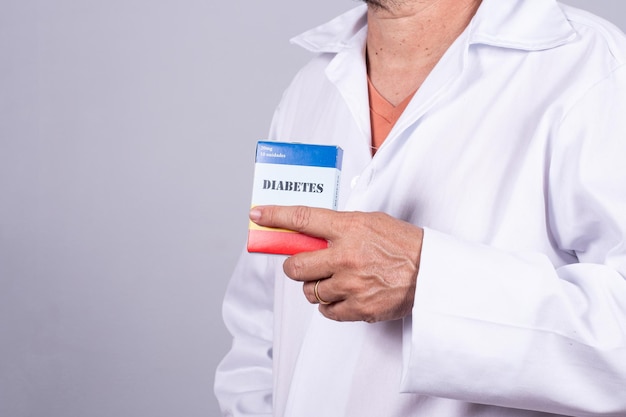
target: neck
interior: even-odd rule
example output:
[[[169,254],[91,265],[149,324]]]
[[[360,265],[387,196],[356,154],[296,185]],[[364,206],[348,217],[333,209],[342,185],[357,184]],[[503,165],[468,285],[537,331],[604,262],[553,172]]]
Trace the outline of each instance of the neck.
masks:
[[[368,5],[368,26],[367,45],[368,71],[370,79],[380,94],[395,105],[417,89],[448,48],[467,26],[480,4],[480,0],[378,0]]]

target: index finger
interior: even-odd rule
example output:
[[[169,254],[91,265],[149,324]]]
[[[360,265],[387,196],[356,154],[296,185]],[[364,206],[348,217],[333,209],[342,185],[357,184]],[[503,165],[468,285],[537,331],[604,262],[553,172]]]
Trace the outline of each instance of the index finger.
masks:
[[[286,229],[303,233],[307,235],[325,239],[331,240],[338,234],[333,229],[333,225],[340,214],[334,210],[304,206],[256,206],[250,210],[249,217],[253,222],[261,226]]]

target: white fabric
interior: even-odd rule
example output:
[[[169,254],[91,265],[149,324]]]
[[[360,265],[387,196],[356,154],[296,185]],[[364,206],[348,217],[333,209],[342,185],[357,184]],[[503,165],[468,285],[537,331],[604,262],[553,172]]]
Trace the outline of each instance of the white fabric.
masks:
[[[224,320],[234,337],[233,348],[217,369],[215,390],[226,416],[326,417],[497,416],[626,416],[626,67],[626,39],[617,29],[593,15],[546,0],[484,0],[474,19],[429,76],[373,159],[369,152],[370,132],[364,52],[366,26],[364,5],[293,40],[318,54],[293,80],[276,112],[271,131],[272,140],[334,144],[345,149],[339,209],[384,212],[426,228],[413,313],[403,321],[380,323],[337,323],[324,318],[304,298],[301,286],[282,275],[282,257],[243,253],[224,300]]]

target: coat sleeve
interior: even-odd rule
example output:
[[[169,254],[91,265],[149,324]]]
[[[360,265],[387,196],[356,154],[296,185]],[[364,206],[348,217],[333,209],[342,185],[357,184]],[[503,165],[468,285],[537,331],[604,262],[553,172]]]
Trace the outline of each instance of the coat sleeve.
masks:
[[[242,253],[229,283],[223,304],[223,316],[225,325],[233,337],[233,346],[216,369],[214,390],[224,416],[232,417],[273,416],[272,399],[273,379],[272,375],[273,299],[273,274],[267,272],[271,265],[266,255]]]
[[[426,229],[413,313],[404,322],[403,356],[404,360],[402,390],[472,402],[578,416],[626,416],[626,162],[626,68],[621,68],[589,90],[555,126],[545,184],[547,224],[555,246],[576,261],[565,265],[554,265],[545,254],[510,252],[463,241],[433,230]]]

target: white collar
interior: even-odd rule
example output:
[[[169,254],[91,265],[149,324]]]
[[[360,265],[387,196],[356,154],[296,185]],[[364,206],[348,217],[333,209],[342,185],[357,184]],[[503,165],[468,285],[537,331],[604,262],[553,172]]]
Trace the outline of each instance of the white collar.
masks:
[[[483,44],[500,47],[527,50],[531,51],[551,48],[564,44],[575,37],[576,33],[556,0],[483,0],[476,14],[468,27],[470,44]],[[336,53],[346,48],[363,46],[367,25],[367,6],[363,4],[356,7],[328,22],[293,38],[291,42],[313,52],[321,53],[323,52]]]

